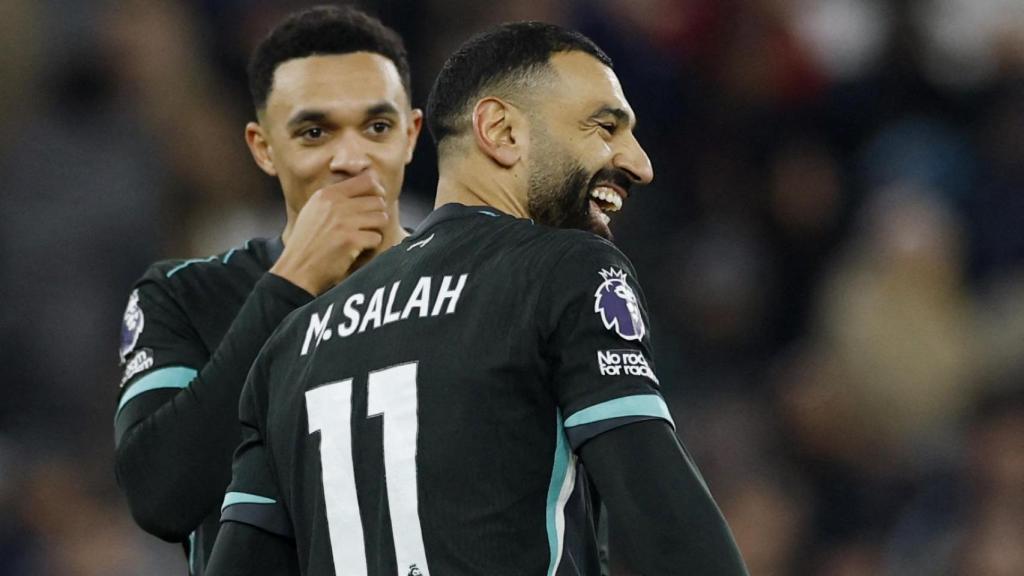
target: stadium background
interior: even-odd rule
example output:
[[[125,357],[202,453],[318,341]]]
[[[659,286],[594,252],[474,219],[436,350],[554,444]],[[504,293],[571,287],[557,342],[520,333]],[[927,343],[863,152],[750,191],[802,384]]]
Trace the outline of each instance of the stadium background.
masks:
[[[636,264],[650,304],[660,377],[684,439],[702,467],[740,542],[753,575],[933,575],[1007,576],[1024,574],[1024,63],[1024,3],[1019,0],[503,0],[364,1],[364,5],[404,35],[411,55],[415,103],[421,107],[443,57],[471,33],[505,19],[545,19],[584,30],[609,52],[640,121],[638,134],[656,166],[655,184],[636,193],[615,222],[620,245]],[[111,424],[118,379],[116,348],[119,323],[130,285],[151,260],[208,255],[280,228],[283,213],[275,184],[256,170],[242,142],[242,127],[251,114],[244,76],[244,60],[269,26],[300,2],[247,0],[3,1],[0,11],[0,575],[170,575],[184,572],[179,548],[147,536],[134,526],[113,478]],[[430,138],[422,137],[402,201],[409,226],[429,210],[435,173]]]

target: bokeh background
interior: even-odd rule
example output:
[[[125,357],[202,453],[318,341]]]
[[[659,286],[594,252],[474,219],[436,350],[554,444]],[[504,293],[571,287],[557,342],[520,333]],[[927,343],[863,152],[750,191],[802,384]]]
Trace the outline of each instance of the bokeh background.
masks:
[[[404,35],[411,55],[415,103],[421,106],[445,56],[470,34],[505,19],[543,19],[583,30],[608,51],[639,118],[638,134],[656,168],[655,184],[635,194],[615,223],[619,245],[635,263],[649,300],[659,373],[684,441],[693,451],[734,530],[753,575],[923,575],[1018,576],[1024,573],[1024,0],[426,0],[361,2]],[[180,575],[186,571],[180,550],[135,528],[113,478],[112,418],[118,385],[117,340],[122,310],[132,281],[155,259],[218,253],[254,235],[275,235],[284,223],[277,185],[257,170],[244,147],[241,128],[252,115],[243,67],[254,45],[283,14],[306,3],[262,0],[2,0],[0,15],[0,575]],[[403,197],[406,225],[414,226],[431,207],[436,172],[431,142],[422,137]]]

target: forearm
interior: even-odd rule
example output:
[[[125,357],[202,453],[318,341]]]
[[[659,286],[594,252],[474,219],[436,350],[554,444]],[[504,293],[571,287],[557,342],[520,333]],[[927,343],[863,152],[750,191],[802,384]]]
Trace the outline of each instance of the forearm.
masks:
[[[141,527],[166,540],[181,541],[217,506],[230,480],[232,454],[239,440],[238,398],[250,366],[266,340],[285,316],[310,298],[307,294],[277,277],[268,275],[259,281],[209,361],[188,386],[172,394],[162,391],[149,392],[131,400],[145,411],[151,406],[152,410],[141,414],[136,410],[126,410],[118,415],[116,465],[119,482],[125,492],[134,517]]]
[[[662,421],[653,420],[632,424],[603,434],[589,441],[581,450],[584,461],[606,503],[610,516],[611,529],[616,535],[615,542],[625,548],[611,551],[613,555],[622,554],[633,571],[648,576],[675,574],[700,574],[704,576],[741,576],[747,573],[731,532],[696,468],[677,441],[671,428]]]
[[[245,524],[233,522],[223,522],[206,571],[207,576],[245,576],[268,575],[278,576],[299,575],[299,570],[297,553],[293,542]]]

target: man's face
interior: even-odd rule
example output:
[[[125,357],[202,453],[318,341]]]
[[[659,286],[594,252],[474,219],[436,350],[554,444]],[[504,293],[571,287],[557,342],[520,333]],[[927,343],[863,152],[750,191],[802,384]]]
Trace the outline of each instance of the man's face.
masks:
[[[558,227],[584,229],[610,239],[610,215],[622,208],[633,184],[648,184],[654,177],[649,159],[633,135],[634,115],[613,72],[593,57],[581,52],[557,53],[550,61],[559,78],[538,97],[541,101],[530,123],[529,182],[528,208],[532,217],[541,224]]]
[[[269,162],[261,162],[258,151],[253,149],[261,168],[280,179],[289,213],[297,213],[316,190],[367,171],[373,171],[385,189],[389,203],[397,198],[404,178],[404,170],[411,158],[421,123],[421,112],[411,109],[397,69],[390,59],[375,53],[356,52],[347,54],[313,56],[285,61],[276,68],[272,87],[257,128],[266,144],[265,155]]]

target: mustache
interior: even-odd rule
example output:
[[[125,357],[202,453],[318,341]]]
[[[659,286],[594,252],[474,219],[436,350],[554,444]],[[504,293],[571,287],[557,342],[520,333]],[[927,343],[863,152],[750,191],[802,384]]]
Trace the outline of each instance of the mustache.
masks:
[[[616,168],[603,168],[596,173],[591,180],[588,190],[603,184],[612,184],[622,189],[627,194],[631,192],[631,188],[634,182],[632,178],[626,171]]]

